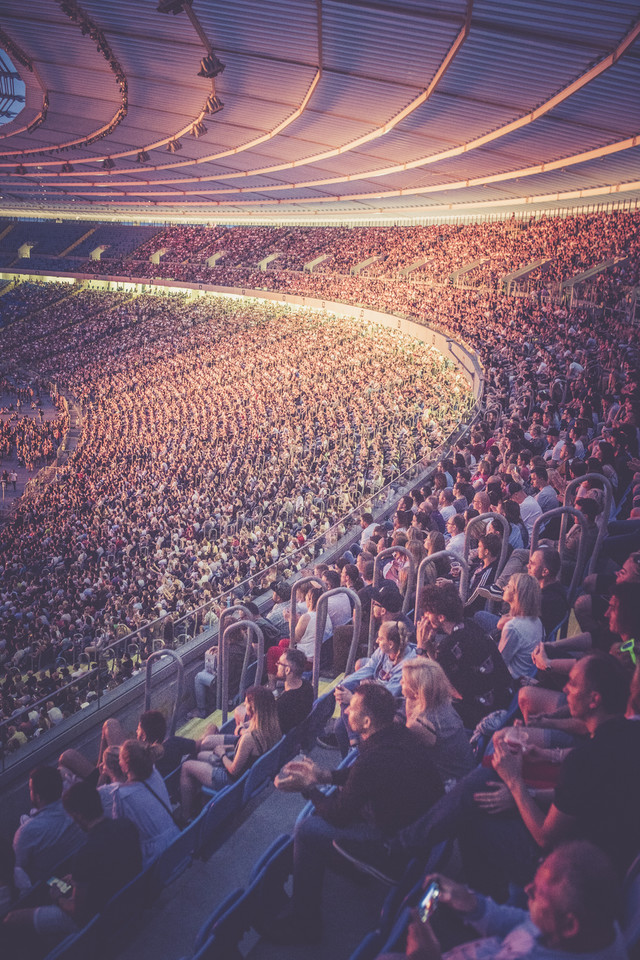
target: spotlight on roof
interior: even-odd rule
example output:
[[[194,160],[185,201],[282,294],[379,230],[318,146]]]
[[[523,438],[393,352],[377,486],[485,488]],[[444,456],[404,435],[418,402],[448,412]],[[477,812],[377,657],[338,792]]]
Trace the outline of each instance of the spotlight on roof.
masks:
[[[213,52],[201,60],[200,65],[200,69],[196,75],[207,78],[215,78],[224,71],[226,64],[220,61]]]
[[[115,168],[115,163],[111,157],[106,157],[102,164],[102,168],[106,170],[110,170]]]
[[[205,106],[205,113],[210,114],[214,114],[218,112],[223,109],[224,105],[222,101],[215,95],[211,94],[207,100]]]
[[[168,142],[166,147],[167,151],[171,153],[175,153],[182,149],[182,145],[180,141],[176,139],[177,140],[172,140]]]
[[[190,132],[193,137],[198,138],[206,133],[206,127],[204,123],[200,121],[196,121],[192,126]]]
[[[74,172],[74,169],[70,162],[66,162],[62,165],[61,169],[61,173],[70,173]]]
[[[142,164],[148,162],[150,158],[147,152],[143,149],[138,153],[137,158],[137,163]]]
[[[15,168],[15,173],[20,175],[24,175],[28,173],[24,165],[20,164]]]
[[[160,0],[157,7],[158,12],[166,14],[172,13],[174,16],[180,14],[184,9],[185,5],[191,5],[192,0]]]

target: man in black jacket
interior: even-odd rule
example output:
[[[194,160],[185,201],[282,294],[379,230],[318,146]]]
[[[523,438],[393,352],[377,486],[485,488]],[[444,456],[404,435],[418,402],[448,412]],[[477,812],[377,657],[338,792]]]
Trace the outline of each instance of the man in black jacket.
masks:
[[[395,702],[390,692],[379,684],[363,682],[353,696],[346,713],[350,727],[360,736],[360,753],[354,764],[348,768],[331,771],[320,767],[308,759],[287,764],[276,781],[277,788],[291,792],[299,792],[314,803],[317,815],[305,818],[296,825],[294,837],[293,894],[290,911],[277,921],[266,937],[276,942],[301,942],[319,940],[321,930],[322,883],[327,859],[331,853],[333,841],[345,839],[376,840],[392,836],[426,812],[443,794],[442,782],[427,749],[415,734],[394,722]],[[326,796],[317,787],[322,784],[334,784],[339,789]]]

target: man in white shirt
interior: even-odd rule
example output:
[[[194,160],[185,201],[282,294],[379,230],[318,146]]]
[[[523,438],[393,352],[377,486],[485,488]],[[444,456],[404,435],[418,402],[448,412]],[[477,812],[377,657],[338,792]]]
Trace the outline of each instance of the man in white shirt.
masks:
[[[451,516],[447,522],[446,527],[447,533],[451,536],[446,546],[446,550],[452,553],[457,557],[464,557],[465,529],[465,520],[462,514],[456,514]]]
[[[543,513],[556,508],[560,505],[555,489],[548,483],[548,473],[546,468],[540,466],[534,468],[531,472],[531,480],[534,487],[538,492],[535,495],[535,499],[539,505]]]
[[[520,507],[521,518],[526,528],[530,539],[532,534],[534,524],[536,520],[543,512],[537,500],[532,495],[526,495],[520,483],[513,482],[508,485],[509,498],[514,500]]]

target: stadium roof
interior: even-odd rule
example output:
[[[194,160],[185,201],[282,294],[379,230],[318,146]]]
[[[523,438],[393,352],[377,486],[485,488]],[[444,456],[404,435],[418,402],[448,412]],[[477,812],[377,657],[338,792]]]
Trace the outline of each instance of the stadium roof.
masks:
[[[4,0],[0,9],[0,44],[26,85],[25,106],[13,120],[0,126],[0,215],[226,222],[391,222],[556,209],[640,198],[640,3],[616,0],[244,0],[224,4],[206,0]]]

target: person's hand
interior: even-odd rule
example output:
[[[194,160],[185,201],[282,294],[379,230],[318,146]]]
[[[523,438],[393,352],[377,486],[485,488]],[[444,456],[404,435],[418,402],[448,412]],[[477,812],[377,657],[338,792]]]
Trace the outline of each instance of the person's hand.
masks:
[[[411,918],[407,929],[406,948],[406,957],[412,960],[441,960],[442,955],[440,945],[429,923],[422,923],[415,908],[411,913]]]
[[[416,640],[418,649],[426,649],[428,643],[432,635],[432,628],[426,614],[424,614],[418,623],[416,629]]]
[[[325,771],[308,758],[292,760],[284,766],[274,781],[276,788],[285,792],[299,792],[317,785],[323,781]]]
[[[354,693],[342,685],[336,687],[334,691],[336,702],[343,706],[347,706],[350,702]]]
[[[544,762],[553,762],[551,752],[548,748],[542,747],[536,744],[531,744],[527,749],[527,760],[535,763]]]
[[[214,748],[213,754],[219,759],[222,759],[226,754],[226,749],[223,745],[219,745]]]
[[[540,642],[534,649],[532,653],[532,660],[537,669],[543,671],[549,669],[552,663],[546,653],[544,642]]]
[[[439,903],[450,905],[453,909],[463,913],[468,913],[475,909],[477,902],[477,896],[465,886],[454,881],[447,877],[440,874],[430,874],[425,877],[422,886],[424,891],[433,881],[437,882],[440,888]]]
[[[515,808],[515,803],[511,793],[507,786],[503,783],[489,783],[486,791],[478,792],[474,794],[474,799],[477,805],[488,814],[494,815]]]
[[[523,760],[523,750],[521,744],[511,743],[503,737],[494,736],[493,741],[494,745],[493,768],[509,788],[522,778]]]

